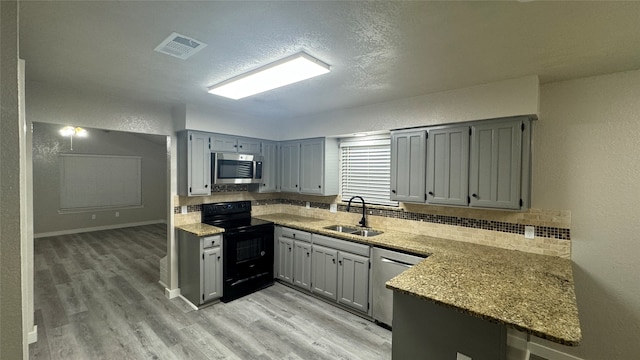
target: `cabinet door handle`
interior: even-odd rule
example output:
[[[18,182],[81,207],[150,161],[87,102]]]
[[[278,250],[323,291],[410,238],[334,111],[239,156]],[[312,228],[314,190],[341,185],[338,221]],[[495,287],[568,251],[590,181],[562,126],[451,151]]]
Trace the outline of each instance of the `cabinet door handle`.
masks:
[[[203,187],[208,188],[208,184],[204,184],[206,185]]]
[[[431,191],[427,193],[430,194],[428,195],[434,196],[434,193]]]
[[[334,259],[332,259],[334,265],[336,262],[336,260]]]
[[[306,253],[307,255],[308,258],[310,255],[310,253],[309,252]]]
[[[292,249],[290,246],[288,249],[291,253]]]
[[[297,188],[298,186],[296,183],[295,187]]]
[[[342,265],[342,261],[340,261],[338,262],[340,266]]]
[[[221,256],[218,256],[217,259],[220,260],[221,260]]]
[[[472,197],[476,198],[477,200],[478,196],[478,195],[474,193],[473,195],[472,193]]]
[[[321,185],[318,185],[318,188],[321,188]]]
[[[396,192],[396,190],[391,190],[394,195]]]

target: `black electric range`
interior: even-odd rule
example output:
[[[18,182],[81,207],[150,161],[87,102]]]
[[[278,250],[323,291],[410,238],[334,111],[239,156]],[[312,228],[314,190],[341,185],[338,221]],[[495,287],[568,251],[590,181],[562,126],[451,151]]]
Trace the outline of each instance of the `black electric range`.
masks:
[[[223,292],[221,301],[227,302],[274,284],[273,266],[274,262],[274,223],[251,217],[251,201],[245,201],[206,204],[202,205],[202,218],[200,222],[226,229],[223,235]]]

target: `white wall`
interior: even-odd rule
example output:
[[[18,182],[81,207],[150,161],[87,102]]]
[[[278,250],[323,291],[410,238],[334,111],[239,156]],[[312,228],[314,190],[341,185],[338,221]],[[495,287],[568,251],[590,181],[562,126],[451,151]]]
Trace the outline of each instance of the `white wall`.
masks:
[[[320,114],[306,117],[283,120],[277,128],[288,130],[278,134],[277,140],[298,139],[322,136],[333,136],[372,131],[388,130],[400,128],[450,123],[522,115],[538,114],[539,96],[539,84],[537,76],[526,77],[472,87],[430,94],[366,106]]]
[[[583,333],[583,344],[575,349],[564,348],[572,353],[586,359],[634,359],[640,356],[640,230],[640,71],[635,71],[543,85],[541,89],[541,114],[535,128],[533,182],[533,206],[537,208],[570,209],[572,214],[572,255],[577,297]]]

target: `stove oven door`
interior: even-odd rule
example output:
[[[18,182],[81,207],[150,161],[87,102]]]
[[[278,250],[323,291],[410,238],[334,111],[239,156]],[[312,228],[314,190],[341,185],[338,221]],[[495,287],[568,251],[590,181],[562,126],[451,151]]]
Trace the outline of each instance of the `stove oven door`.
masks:
[[[224,285],[222,302],[230,301],[273,284],[274,238],[274,228],[271,224],[246,228],[238,230],[231,229],[224,232],[224,252],[223,271]]]

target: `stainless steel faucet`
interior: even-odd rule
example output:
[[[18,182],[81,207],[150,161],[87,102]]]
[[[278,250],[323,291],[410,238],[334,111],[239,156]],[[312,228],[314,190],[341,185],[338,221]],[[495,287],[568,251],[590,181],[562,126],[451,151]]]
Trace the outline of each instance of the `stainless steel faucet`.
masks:
[[[348,201],[347,212],[351,211],[350,210],[351,204],[353,199],[355,198],[359,198],[362,202],[362,217],[359,223],[360,226],[365,227],[366,227],[366,210],[365,203],[364,199],[360,196],[354,196]]]

